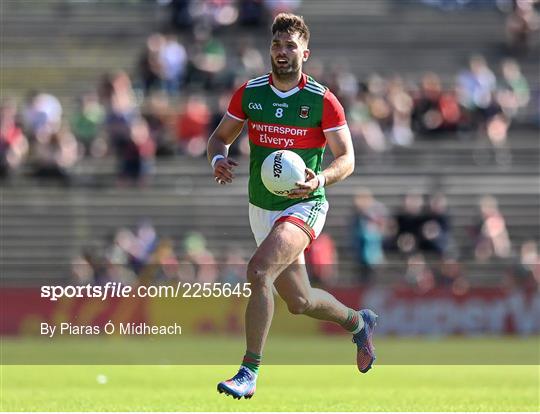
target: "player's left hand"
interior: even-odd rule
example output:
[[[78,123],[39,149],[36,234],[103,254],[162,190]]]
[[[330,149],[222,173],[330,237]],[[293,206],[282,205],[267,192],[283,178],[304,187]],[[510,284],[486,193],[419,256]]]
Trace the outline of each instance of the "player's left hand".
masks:
[[[305,169],[306,177],[306,182],[297,182],[296,185],[298,188],[293,190],[289,193],[287,197],[292,199],[301,198],[308,198],[312,192],[316,190],[319,186],[319,182],[313,170],[307,168]]]

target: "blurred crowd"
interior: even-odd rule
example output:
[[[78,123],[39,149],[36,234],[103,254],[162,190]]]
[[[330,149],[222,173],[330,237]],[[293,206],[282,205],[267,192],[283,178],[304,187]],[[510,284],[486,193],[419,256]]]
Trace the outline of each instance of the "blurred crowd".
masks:
[[[95,89],[64,103],[50,93],[30,91],[23,103],[9,98],[1,102],[0,177],[6,177],[23,166],[25,172],[41,179],[54,179],[68,185],[72,182],[74,168],[85,157],[101,158],[112,155],[116,158],[118,185],[145,185],[153,171],[156,157],[184,154],[195,157],[204,156],[207,136],[217,125],[227,107],[231,94],[241,83],[266,71],[268,58],[248,36],[231,47],[224,43],[220,34],[223,27],[233,25],[250,28],[266,27],[272,16],[281,11],[296,11],[301,0],[158,0],[168,14],[167,30],[149,34],[131,71],[118,70],[103,74]],[[475,54],[454,79],[443,79],[436,73],[428,72],[415,79],[406,79],[399,75],[385,76],[375,73],[360,78],[345,61],[327,65],[313,58],[306,66],[306,71],[332,90],[346,109],[349,125],[358,151],[382,153],[397,147],[411,146],[418,137],[435,139],[450,133],[452,137],[485,140],[494,148],[496,163],[510,163],[507,138],[511,123],[525,119],[532,92],[516,58],[503,58],[497,69],[491,67],[483,56]],[[507,32],[515,51],[528,45],[530,36],[537,28],[538,18],[532,1],[515,0],[505,5],[508,13]],[[250,150],[244,133],[231,148],[232,155],[245,155]]]
[[[120,70],[103,74],[95,89],[74,98],[75,102],[63,102],[48,92],[30,91],[22,103],[10,98],[1,101],[0,177],[7,177],[22,167],[25,172],[41,179],[54,179],[68,186],[73,181],[75,168],[84,157],[116,157],[117,185],[145,185],[152,173],[156,157],[184,154],[194,157],[204,156],[207,137],[219,122],[235,89],[242,83],[265,72],[268,66],[268,57],[250,37],[243,37],[233,46],[225,44],[220,35],[227,26],[267,27],[273,15],[282,11],[294,11],[301,5],[299,0],[157,0],[167,14],[166,30],[149,34],[130,71]],[[468,64],[452,79],[442,79],[438,73],[426,72],[413,79],[396,74],[391,76],[374,73],[361,77],[351,69],[346,60],[329,64],[311,58],[305,70],[335,93],[345,108],[350,128],[358,151],[379,154],[397,147],[410,147],[417,138],[437,139],[442,136],[485,142],[493,149],[495,162],[510,164],[508,130],[514,122],[531,121],[528,106],[539,91],[532,91],[516,58],[502,58],[494,69],[480,53],[471,56]],[[514,0],[496,4],[508,12],[507,32],[514,51],[528,46],[530,34],[537,29],[538,19],[534,1]],[[232,155],[245,155],[250,150],[244,133],[231,148]],[[470,5],[472,1],[461,1],[461,6]]]
[[[506,4],[505,10],[507,14],[505,25],[505,32],[507,41],[507,45],[509,52],[519,55],[526,55],[531,51],[533,46],[538,44],[538,32],[540,28],[540,19],[536,10],[540,5],[540,0],[508,0],[500,4]]]
[[[30,91],[22,101],[7,97],[0,104],[0,179],[24,173],[42,180],[55,180],[66,186],[77,184],[77,168],[85,158],[115,158],[117,186],[149,186],[157,158],[179,155],[204,157],[208,136],[218,124],[236,87],[268,70],[269,64],[265,49],[246,36],[232,46],[222,40],[227,26],[246,27],[251,31],[267,27],[272,16],[281,11],[296,11],[301,0],[156,0],[166,14],[166,29],[148,35],[130,70],[109,71],[96,80],[96,87],[65,103],[47,91]],[[451,79],[434,72],[419,73],[414,77],[373,73],[361,76],[346,61],[328,63],[311,58],[304,71],[330,88],[344,105],[357,152],[372,154],[373,158],[399,147],[411,147],[417,139],[432,141],[443,139],[485,142],[494,150],[494,162],[510,164],[508,130],[520,122],[540,122],[540,113],[530,113],[531,102],[537,111],[539,95],[522,73],[520,59],[532,49],[539,26],[536,0],[493,0],[492,4],[506,13],[505,24],[508,52],[495,62],[475,53]],[[355,195],[350,248],[358,267],[359,280],[367,284],[379,277],[379,269],[405,262],[403,281],[423,291],[446,286],[458,292],[468,289],[464,262],[486,263],[500,259],[512,262],[505,284],[512,286],[537,286],[540,281],[537,244],[533,239],[513,247],[501,212],[493,196],[480,199],[477,213],[468,212],[470,246],[457,246],[453,218],[444,194],[405,194],[401,209],[392,212],[366,189]],[[148,221],[132,229],[119,229],[100,245],[86,248],[73,262],[73,278],[78,283],[198,281],[244,281],[247,253],[233,246],[220,255],[210,251],[202,234],[192,233],[184,235],[178,247],[173,239],[159,234]],[[336,282],[337,247],[330,234],[324,233],[312,244],[305,257],[313,282],[327,284]],[[475,0],[425,0],[430,4],[448,10],[480,4]],[[233,156],[246,156],[250,150],[245,132],[229,149]]]
[[[498,205],[497,199],[492,196],[484,196],[479,199],[476,212],[465,212],[465,234],[461,235],[462,245],[458,245],[453,222],[456,218],[449,207],[446,196],[438,191],[427,196],[417,192],[410,192],[404,195],[400,208],[392,212],[374,197],[369,189],[358,191],[354,199],[354,211],[352,225],[352,246],[359,268],[358,275],[362,281],[369,283],[377,277],[378,270],[394,263],[406,263],[403,280],[423,291],[437,287],[447,287],[458,293],[468,289],[469,283],[465,277],[468,262],[480,265],[494,264],[506,267],[507,278],[503,281],[503,285],[535,290],[540,286],[540,261],[536,240],[526,240],[519,246],[512,246],[505,219]]]
[[[505,16],[505,23],[504,28],[505,32],[507,52],[514,55],[527,55],[531,50],[532,46],[538,45],[538,32],[540,28],[540,19],[536,11],[540,6],[540,0],[422,0],[422,3],[432,6],[444,11],[452,11],[469,8],[492,8],[502,12]]]
[[[239,247],[232,245],[225,249],[222,254],[216,255],[208,249],[206,238],[199,232],[190,232],[184,235],[178,249],[172,237],[160,235],[150,221],[143,221],[137,225],[135,229],[121,228],[115,231],[101,243],[84,248],[79,256],[75,257],[72,262],[72,281],[77,284],[104,284],[108,282],[119,282],[125,284],[145,283],[164,284],[178,281],[208,283],[220,282],[234,284],[246,281],[246,253]]]
[[[294,11],[300,6],[301,0],[157,0],[167,15],[164,31],[150,34],[134,62],[133,70],[104,73],[95,89],[62,104],[58,98],[47,92],[30,91],[23,103],[8,97],[1,102],[0,177],[6,177],[24,164],[30,166],[24,171],[41,179],[55,179],[70,185],[75,165],[85,157],[116,156],[118,185],[144,185],[152,172],[155,157],[180,154],[196,157],[204,155],[206,139],[223,114],[233,91],[244,81],[265,72],[268,66],[266,54],[248,37],[231,46],[224,43],[220,34],[229,26],[266,29],[273,15],[282,11]],[[312,58],[306,66],[306,72],[328,86],[338,97],[346,109],[349,124],[358,150],[382,153],[396,146],[410,146],[419,137],[437,138],[451,132],[454,138],[484,140],[493,148],[495,163],[510,163],[507,138],[512,123],[523,121],[540,122],[540,112],[532,115],[527,111],[530,101],[537,108],[538,91],[532,91],[516,58],[502,58],[495,68],[479,53],[452,79],[442,79],[438,73],[427,72],[415,79],[373,73],[361,77],[348,67],[347,60],[329,65]],[[519,56],[529,50],[540,25],[537,9],[540,2],[536,0],[500,0],[489,2],[469,0],[426,0],[425,3],[449,10],[489,3],[507,14],[505,27],[509,49],[505,56]],[[232,148],[233,155],[248,153],[245,133]]]
[[[226,109],[232,92],[240,83],[264,71],[265,59],[249,41],[243,42],[236,51],[228,53],[216,38],[208,38],[211,32],[204,32],[200,38],[208,47],[194,43],[187,51],[176,35],[155,33],[150,36],[137,64],[136,74],[132,77],[125,71],[107,73],[102,76],[96,89],[78,97],[71,113],[67,114],[58,98],[48,93],[30,92],[22,104],[8,98],[1,105],[0,173],[4,178],[26,163],[29,173],[41,179],[53,178],[69,185],[76,164],[86,157],[102,158],[112,155],[116,158],[118,185],[144,185],[152,172],[155,158],[183,154],[194,157],[204,157],[207,137],[217,125]],[[508,131],[513,122],[520,120],[531,99],[531,89],[516,60],[508,58],[502,61],[498,73],[494,72],[481,55],[474,55],[452,84],[445,84],[435,72],[426,73],[416,82],[399,76],[385,77],[374,73],[362,80],[343,64],[334,64],[327,67],[318,61],[311,61],[305,71],[330,87],[344,105],[356,148],[360,152],[383,153],[395,147],[410,147],[416,138],[435,139],[442,137],[487,141],[494,150],[496,162],[509,163]],[[249,149],[245,133],[230,147],[233,155],[246,155]]]
[[[432,72],[424,73],[418,83],[406,81],[400,76],[384,78],[376,74],[370,76],[365,80],[357,81],[352,73],[338,70],[333,78],[327,79],[327,84],[333,88],[347,109],[349,123],[355,141],[368,150],[375,152],[383,152],[394,146],[411,146],[416,137],[433,138],[449,135],[464,139],[487,139],[494,148],[504,148],[507,144],[508,129],[513,121],[528,104],[530,99],[530,90],[528,82],[522,74],[518,62],[512,59],[505,59],[501,63],[498,77],[481,55],[473,55],[470,60],[469,65],[456,75],[455,81],[451,84],[444,84],[438,74]]]
[[[470,264],[482,267],[482,272],[489,271],[489,265],[505,268],[505,277],[499,281],[501,287],[533,292],[540,289],[540,259],[537,241],[529,239],[516,246],[512,245],[505,219],[494,196],[484,196],[478,200],[477,211],[462,214],[469,224],[465,226],[465,245],[457,245],[453,220],[457,218],[450,209],[445,195],[439,192],[427,195],[416,192],[405,193],[400,207],[392,211],[374,197],[368,188],[359,190],[353,199],[353,209],[350,220],[350,243],[345,250],[351,257],[344,258],[355,263],[345,275],[340,275],[338,248],[330,233],[323,232],[305,252],[307,270],[313,285],[332,286],[352,282],[366,285],[383,282],[388,278],[422,292],[438,289],[447,289],[456,294],[465,294],[474,282]],[[120,228],[100,244],[86,248],[72,262],[72,282],[79,284],[103,284],[108,282],[135,283],[173,283],[177,281],[208,283],[220,282],[233,284],[244,282],[250,253],[233,243],[216,253],[210,249],[204,236],[198,232],[186,232],[178,247],[170,236],[161,236],[149,221],[143,221],[134,229]]]
[[[264,25],[265,29],[271,17],[282,11],[295,11],[302,0],[160,0],[156,2],[167,11],[168,16],[165,31],[149,35],[131,71],[121,70],[104,73],[95,89],[73,98],[75,102],[61,102],[55,95],[42,91],[30,91],[22,103],[8,97],[0,103],[1,128],[0,145],[0,179],[8,177],[20,170],[39,179],[54,179],[65,185],[73,183],[75,166],[85,157],[99,158],[112,156],[116,158],[118,185],[144,185],[152,171],[156,157],[183,154],[202,156],[206,150],[205,142],[211,129],[217,125],[227,105],[233,86],[253,76],[260,75],[265,69],[265,60],[248,38],[234,50],[228,50],[217,34],[223,27],[234,25],[253,27]],[[210,106],[209,100],[217,103]]]
[[[157,3],[167,9],[169,27],[179,30],[192,30],[197,27],[204,26],[216,30],[235,24],[246,27],[260,27],[268,23],[269,19],[281,12],[295,12],[301,4],[302,0],[157,0]]]

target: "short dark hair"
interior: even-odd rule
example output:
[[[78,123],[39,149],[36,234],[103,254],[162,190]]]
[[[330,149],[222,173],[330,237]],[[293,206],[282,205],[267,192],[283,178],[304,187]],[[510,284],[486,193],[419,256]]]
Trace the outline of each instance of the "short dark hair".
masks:
[[[310,33],[309,29],[304,20],[302,16],[298,16],[290,13],[279,13],[275,18],[271,28],[272,34],[274,36],[277,32],[293,34],[296,33],[299,35],[299,38],[305,40],[306,44],[309,44]]]

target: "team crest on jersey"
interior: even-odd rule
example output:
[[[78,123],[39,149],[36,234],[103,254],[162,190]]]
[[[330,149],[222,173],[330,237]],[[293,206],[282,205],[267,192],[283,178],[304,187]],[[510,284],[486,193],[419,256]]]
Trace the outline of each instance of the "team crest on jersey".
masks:
[[[305,105],[301,105],[303,106],[300,106],[299,115],[299,117],[303,119],[307,119],[309,116],[310,108],[311,110],[310,106]]]

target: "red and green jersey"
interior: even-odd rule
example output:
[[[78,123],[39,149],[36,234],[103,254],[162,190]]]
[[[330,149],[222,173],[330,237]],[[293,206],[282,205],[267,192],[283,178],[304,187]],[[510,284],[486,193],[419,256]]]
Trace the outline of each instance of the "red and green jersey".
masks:
[[[262,182],[260,174],[262,163],[269,154],[279,149],[291,150],[302,157],[307,167],[318,174],[321,170],[322,161],[326,143],[324,132],[336,130],[347,127],[343,108],[334,95],[326,88],[307,75],[303,74],[300,83],[290,91],[282,92],[273,86],[271,73],[248,81],[233,94],[227,114],[238,121],[248,121],[248,130],[250,149],[249,200],[251,204],[267,210],[281,211],[305,199],[291,199],[274,195],[266,189]],[[308,200],[324,200],[326,196],[322,187],[313,193]]]

